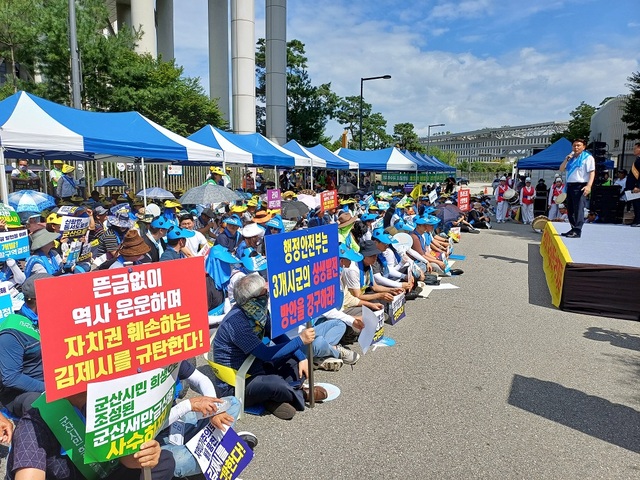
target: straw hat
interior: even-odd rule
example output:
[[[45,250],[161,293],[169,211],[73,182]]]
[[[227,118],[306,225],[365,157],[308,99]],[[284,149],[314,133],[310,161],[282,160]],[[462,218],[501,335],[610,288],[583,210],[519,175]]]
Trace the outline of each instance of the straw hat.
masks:
[[[230,212],[233,213],[242,213],[246,211],[247,210],[247,206],[245,205],[235,205],[231,207]]]
[[[181,208],[182,206],[178,201],[172,200],[165,200],[164,205],[165,208]]]
[[[297,197],[297,195],[295,192],[291,191],[287,191],[282,194],[282,198],[285,199],[292,199]]]
[[[124,257],[138,257],[144,255],[150,251],[150,247],[145,243],[136,230],[130,230],[126,233],[120,248],[120,254]]]
[[[266,223],[267,222],[272,219],[274,215],[264,210],[260,210],[255,213],[253,218],[253,222],[260,224]]]
[[[56,213],[52,213],[46,218],[46,223],[51,224],[57,225],[61,225],[62,223],[62,217],[60,216]]]
[[[36,251],[48,244],[57,240],[59,235],[58,233],[50,232],[45,229],[41,229],[31,234],[31,250]]]
[[[349,213],[347,212],[343,212],[345,213],[340,214],[338,218],[338,227],[341,228],[351,225],[356,222],[358,218],[353,216]]]

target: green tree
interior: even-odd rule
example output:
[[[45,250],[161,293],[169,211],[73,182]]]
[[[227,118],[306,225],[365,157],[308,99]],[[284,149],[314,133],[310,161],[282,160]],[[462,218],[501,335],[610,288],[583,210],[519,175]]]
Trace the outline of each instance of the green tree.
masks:
[[[208,123],[223,127],[222,117],[215,101],[209,100],[197,79],[183,77],[183,70],[174,63],[155,59],[148,55],[138,55],[132,50],[143,33],[124,28],[116,34],[104,35],[104,30],[109,31],[108,14],[104,0],[83,0],[76,3],[77,33],[83,80],[82,103],[84,108],[97,111],[123,111],[136,110],[154,121],[179,134],[186,135]],[[23,82],[21,88],[61,104],[71,104],[70,75],[70,60],[68,36],[68,0],[32,0],[40,7],[35,9],[30,17],[34,25],[28,44],[31,49],[22,51],[28,60],[32,54],[34,67],[44,80],[40,82]],[[11,93],[4,89],[1,93]]]
[[[570,114],[572,118],[569,122],[568,128],[562,132],[551,135],[550,142],[553,143],[563,137],[564,137],[572,141],[577,138],[584,138],[588,143],[590,136],[590,123],[592,115],[596,112],[596,108],[582,101],[579,106],[574,109]]]
[[[442,151],[439,147],[431,145],[427,150],[425,146],[425,151],[428,155],[432,156],[445,163],[452,166],[457,166],[457,156],[455,152],[451,151]]]
[[[395,143],[399,148],[413,152],[423,153],[427,152],[425,146],[419,142],[419,138],[417,134],[414,130],[414,125],[411,123],[402,123],[394,125],[393,139]]]
[[[324,137],[324,132],[328,119],[332,117],[339,99],[331,90],[330,83],[314,86],[307,71],[307,60],[303,43],[295,39],[287,42],[287,138],[295,140],[305,145],[314,145],[327,142],[331,139]],[[259,39],[257,43],[256,62],[256,92],[257,100],[263,104],[256,106],[257,130],[266,135],[266,109],[264,105],[266,101],[266,39]]]
[[[640,139],[640,71],[638,72],[634,72],[628,79],[629,83],[627,85],[630,89],[631,92],[626,101],[623,108],[624,112],[623,116],[621,118],[627,125],[630,133],[626,136],[630,139]]]
[[[34,0],[0,0],[0,54],[5,64],[6,73],[5,78],[8,88],[7,93],[12,94],[22,87],[22,82],[18,73],[19,72],[26,77],[29,71],[33,71],[34,65],[34,56],[31,46],[37,32],[36,22],[34,20],[34,12],[38,11],[38,3]]]
[[[363,99],[362,106],[362,146],[363,150],[368,150],[386,148],[394,144],[394,138],[386,132],[387,123],[382,114],[372,112],[372,106]],[[335,112],[335,118],[343,127],[349,131],[352,140],[350,141],[349,148],[355,149],[359,149],[360,139],[360,96],[350,96],[344,98],[339,101]]]

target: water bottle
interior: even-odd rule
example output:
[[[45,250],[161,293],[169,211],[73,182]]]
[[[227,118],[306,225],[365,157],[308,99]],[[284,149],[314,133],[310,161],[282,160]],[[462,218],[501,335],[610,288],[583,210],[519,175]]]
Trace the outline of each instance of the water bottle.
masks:
[[[204,415],[204,414],[200,412],[196,412],[196,416],[198,420],[199,420],[206,417],[210,417],[226,411],[231,407],[231,402],[227,399],[225,399],[220,402],[217,402],[216,405],[217,409],[216,412],[209,415]]]

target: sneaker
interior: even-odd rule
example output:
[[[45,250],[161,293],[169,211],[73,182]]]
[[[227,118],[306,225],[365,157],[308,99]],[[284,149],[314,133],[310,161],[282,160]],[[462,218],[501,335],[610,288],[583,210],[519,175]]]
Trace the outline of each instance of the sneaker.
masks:
[[[240,431],[242,432],[237,432],[237,435],[250,447],[252,451],[254,450],[258,443],[258,439],[257,438],[253,433],[246,431]]]
[[[343,364],[343,360],[339,358],[328,357],[323,359],[314,359],[314,363],[316,368],[323,370],[330,371],[339,371]]]
[[[414,290],[405,294],[405,300],[407,301],[414,300],[419,297],[419,292],[415,290]]]
[[[296,410],[291,404],[284,402],[267,401],[264,404],[266,410],[275,416],[280,419],[287,420],[291,420],[295,416]]]
[[[340,357],[344,363],[349,365],[353,365],[359,360],[360,356],[357,352],[346,348],[341,345],[337,345],[335,348],[340,352]]]

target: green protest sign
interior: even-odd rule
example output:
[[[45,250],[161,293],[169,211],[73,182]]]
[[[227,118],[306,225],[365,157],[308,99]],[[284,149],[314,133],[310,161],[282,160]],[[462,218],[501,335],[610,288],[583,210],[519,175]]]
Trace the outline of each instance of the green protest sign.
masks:
[[[87,410],[86,443],[91,452],[90,459],[85,453],[85,462],[92,461],[101,462],[136,453],[144,442],[152,440],[167,422],[174,398],[174,387],[177,378],[179,363],[164,368],[103,382],[89,383],[87,393]]]

